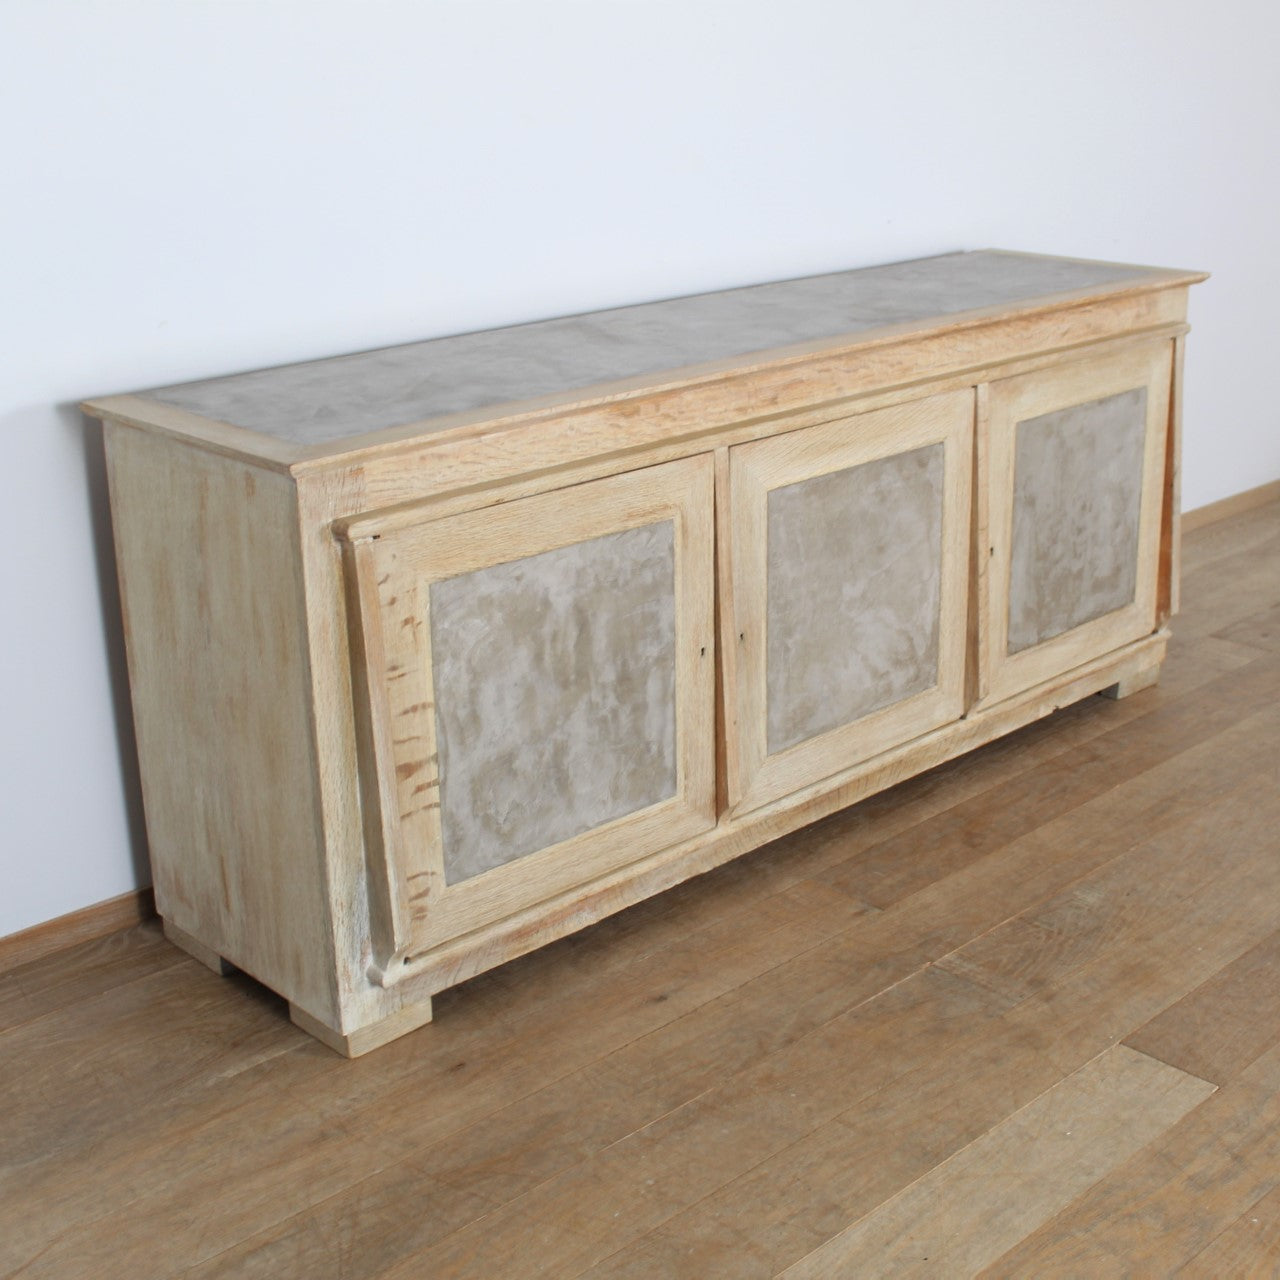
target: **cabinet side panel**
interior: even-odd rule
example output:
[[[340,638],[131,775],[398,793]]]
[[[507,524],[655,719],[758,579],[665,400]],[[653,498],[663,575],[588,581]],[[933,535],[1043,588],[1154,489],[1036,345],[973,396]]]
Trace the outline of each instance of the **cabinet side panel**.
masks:
[[[326,919],[296,504],[289,478],[123,426],[107,426],[107,445],[113,514],[150,849],[158,910],[167,920],[297,1004],[329,1014],[336,1006],[332,945]]]

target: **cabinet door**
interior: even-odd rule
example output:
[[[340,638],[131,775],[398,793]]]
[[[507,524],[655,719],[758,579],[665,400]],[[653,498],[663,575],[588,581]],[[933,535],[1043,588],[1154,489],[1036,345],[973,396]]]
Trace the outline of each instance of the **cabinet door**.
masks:
[[[356,589],[364,733],[366,829],[381,963],[415,953],[582,886],[714,824],[713,463],[704,455],[476,511],[396,527],[351,541],[349,552]]]
[[[722,640],[727,682],[727,769],[730,804],[741,809],[760,806],[947,722],[963,714],[974,404],[972,390],[942,394],[733,448],[728,462],[730,586]]]
[[[983,698],[991,703],[1049,679],[1154,630],[1172,352],[1168,341],[1065,364],[991,384],[986,393],[985,434],[989,545],[982,669]]]

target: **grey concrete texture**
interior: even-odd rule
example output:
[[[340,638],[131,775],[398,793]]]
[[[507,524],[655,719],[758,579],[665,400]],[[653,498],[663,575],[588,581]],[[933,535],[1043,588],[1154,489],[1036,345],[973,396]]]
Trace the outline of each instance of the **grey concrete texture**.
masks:
[[[1143,387],[1023,420],[1016,427],[1008,641],[1008,653],[1015,654],[1133,602],[1136,591],[1147,396]]]
[[[307,446],[432,418],[750,354],[891,325],[941,319],[993,305],[1010,304],[1143,278],[1143,268],[978,250],[661,301],[409,344],[155,389],[142,395],[215,419]]]
[[[674,524],[670,519],[483,569],[431,584],[429,608],[441,790],[441,822],[446,883],[462,881],[669,798],[676,793],[676,644]]]
[[[944,461],[944,446],[940,443],[775,489],[768,494],[767,751],[773,754],[935,686],[938,676]]]

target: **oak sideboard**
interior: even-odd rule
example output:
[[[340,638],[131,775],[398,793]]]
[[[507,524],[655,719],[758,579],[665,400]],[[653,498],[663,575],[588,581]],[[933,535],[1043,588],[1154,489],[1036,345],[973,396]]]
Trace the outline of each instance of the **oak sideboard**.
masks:
[[[984,250],[686,297],[97,399],[84,407],[103,422],[155,899],[169,938],[216,969],[233,964],[284,996],[297,1024],[339,1051],[355,1056],[431,1020],[431,995],[1094,692],[1124,695],[1156,681],[1177,601],[1179,409],[1187,292],[1203,273]]]

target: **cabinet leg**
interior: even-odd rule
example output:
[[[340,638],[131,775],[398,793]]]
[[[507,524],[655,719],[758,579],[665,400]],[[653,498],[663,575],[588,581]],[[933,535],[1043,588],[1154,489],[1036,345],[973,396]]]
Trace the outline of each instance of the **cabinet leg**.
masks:
[[[190,955],[215,973],[225,976],[234,971],[234,967],[217,952],[176,926],[169,919],[163,919],[163,931],[169,941]]]
[[[291,1002],[290,1017],[294,1024],[337,1052],[348,1058],[359,1057],[430,1022],[432,1017],[432,1000],[428,997],[405,1005],[382,1019],[346,1033],[336,1031]]]
[[[1156,664],[1135,673],[1100,691],[1103,696],[1116,700],[1120,700],[1157,684],[1160,673],[1160,665]]]

